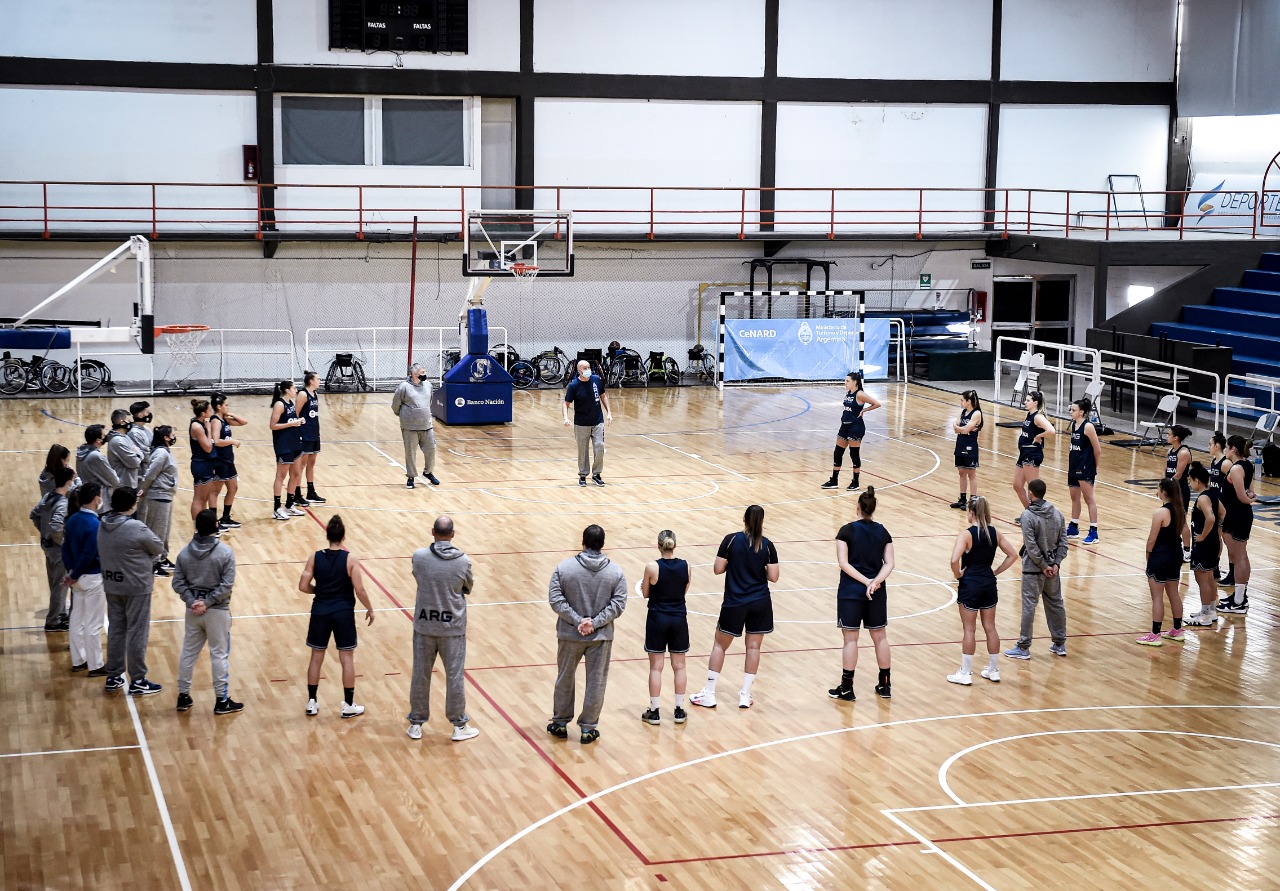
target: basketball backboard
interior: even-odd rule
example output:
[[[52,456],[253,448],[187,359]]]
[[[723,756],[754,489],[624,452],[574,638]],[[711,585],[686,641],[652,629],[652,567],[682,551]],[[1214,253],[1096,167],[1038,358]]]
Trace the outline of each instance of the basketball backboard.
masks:
[[[573,256],[572,213],[568,211],[528,210],[482,210],[468,212],[464,234],[464,275],[489,277],[512,276],[536,265],[538,276],[573,276]]]

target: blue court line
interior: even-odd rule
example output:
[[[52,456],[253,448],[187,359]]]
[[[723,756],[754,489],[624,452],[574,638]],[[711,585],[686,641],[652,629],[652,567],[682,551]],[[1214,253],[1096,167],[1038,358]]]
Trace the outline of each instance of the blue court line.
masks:
[[[41,414],[42,414],[56,421],[78,427],[86,428],[90,425],[81,424],[53,415],[48,409],[41,409]]]

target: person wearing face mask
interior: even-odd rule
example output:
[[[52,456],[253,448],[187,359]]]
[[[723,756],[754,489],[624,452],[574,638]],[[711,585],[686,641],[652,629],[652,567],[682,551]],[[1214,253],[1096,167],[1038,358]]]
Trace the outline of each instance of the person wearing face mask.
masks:
[[[588,472],[597,486],[605,486],[602,475],[605,454],[604,435],[605,423],[613,423],[603,380],[592,372],[591,365],[587,360],[580,360],[577,364],[577,375],[567,388],[562,406],[564,426],[573,426],[577,446],[578,460],[578,485],[585,488]],[[571,423],[569,416],[569,405],[574,407],[574,416]],[[594,453],[594,460],[589,463],[589,445]]]
[[[141,467],[145,469],[149,458],[153,440],[152,432],[147,427],[153,420],[153,415],[149,410],[149,403],[145,401],[139,401],[130,405],[129,410],[132,417],[132,422],[127,431],[127,435],[138,447],[142,453]]]
[[[441,483],[434,473],[436,446],[431,409],[431,387],[427,380],[427,372],[421,365],[414,363],[406,380],[401,382],[393,395],[392,410],[399,418],[405,454],[406,488],[414,489],[417,474],[416,463],[416,450],[422,451],[424,465],[423,477],[434,487]]]
[[[136,514],[163,543],[163,548],[154,565],[154,574],[165,578],[174,564],[169,559],[169,542],[172,514],[172,503],[177,490],[178,466],[170,450],[177,441],[173,429],[170,425],[161,425],[155,428],[148,461],[140,486],[141,491],[140,508]]]
[[[144,451],[129,434],[132,423],[131,414],[122,408],[112,412],[111,419],[112,428],[106,439],[107,456],[108,462],[119,481],[119,487],[137,489],[144,462]]]

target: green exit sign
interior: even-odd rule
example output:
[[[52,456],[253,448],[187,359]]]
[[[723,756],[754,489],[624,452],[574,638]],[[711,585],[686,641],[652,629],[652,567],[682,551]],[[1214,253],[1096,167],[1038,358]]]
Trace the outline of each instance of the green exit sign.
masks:
[[[932,287],[932,275],[929,273],[919,273],[919,289],[928,289]]]

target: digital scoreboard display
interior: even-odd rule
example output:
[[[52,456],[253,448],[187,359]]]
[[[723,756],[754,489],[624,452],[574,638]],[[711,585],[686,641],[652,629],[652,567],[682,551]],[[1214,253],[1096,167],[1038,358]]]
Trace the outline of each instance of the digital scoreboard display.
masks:
[[[403,53],[466,53],[468,49],[468,0],[418,0],[414,2],[386,2],[382,0],[330,0],[330,48]]]

